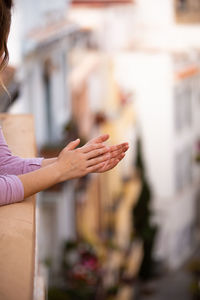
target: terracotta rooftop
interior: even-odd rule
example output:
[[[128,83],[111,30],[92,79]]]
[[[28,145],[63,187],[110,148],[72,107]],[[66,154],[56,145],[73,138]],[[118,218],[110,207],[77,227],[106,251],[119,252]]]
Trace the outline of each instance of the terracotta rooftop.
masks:
[[[114,5],[123,4],[129,4],[134,3],[134,0],[72,0],[72,5],[75,6],[83,6],[98,7]]]
[[[194,65],[189,65],[191,66],[186,67],[183,69],[176,72],[175,75],[176,79],[184,79],[195,75],[199,73],[200,71],[199,67]]]

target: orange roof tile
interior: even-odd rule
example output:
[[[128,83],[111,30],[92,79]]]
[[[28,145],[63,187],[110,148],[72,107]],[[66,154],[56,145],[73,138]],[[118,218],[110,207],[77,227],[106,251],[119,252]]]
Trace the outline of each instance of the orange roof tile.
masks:
[[[176,79],[184,79],[188,77],[192,76],[198,73],[200,70],[197,66],[190,66],[182,70],[176,72],[175,75]]]

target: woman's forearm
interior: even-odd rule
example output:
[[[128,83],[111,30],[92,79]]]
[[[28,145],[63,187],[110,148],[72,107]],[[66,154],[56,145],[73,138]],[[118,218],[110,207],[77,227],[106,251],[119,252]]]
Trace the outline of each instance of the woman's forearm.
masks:
[[[64,148],[54,162],[52,162],[45,166],[39,169],[29,173],[17,176],[22,182],[24,189],[24,199],[36,193],[46,189],[57,183],[76,178],[83,176],[91,172],[96,170],[104,165],[104,162],[108,160],[107,148],[100,144],[90,145],[81,148],[75,149],[81,141],[78,139],[70,143]]]
[[[20,175],[18,177],[21,181],[23,185],[24,189],[24,199],[36,193],[48,188],[53,185],[54,185],[59,182],[60,182],[60,175],[55,163],[52,162],[52,163],[46,166],[32,172],[26,174]]]

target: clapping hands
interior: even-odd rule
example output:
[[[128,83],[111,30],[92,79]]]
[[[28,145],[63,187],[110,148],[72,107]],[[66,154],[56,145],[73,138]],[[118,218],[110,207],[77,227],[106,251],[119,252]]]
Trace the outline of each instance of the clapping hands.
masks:
[[[129,149],[129,147],[128,143],[123,143],[121,144],[120,144],[108,147],[109,158],[106,160],[105,160],[104,164],[95,171],[95,172],[100,173],[102,173],[110,170],[114,168],[124,157],[125,156],[125,152]],[[89,141],[86,145],[91,144],[101,144],[108,140],[109,139],[109,135],[107,134],[103,135],[102,135]]]
[[[78,178],[88,174],[89,173],[102,173],[108,171],[112,169],[122,160],[125,155],[125,152],[129,149],[128,143],[124,143],[112,146],[107,146],[103,143],[109,139],[109,135],[105,134],[93,139],[83,146],[79,148],[77,148],[81,140],[78,139],[70,143],[62,150],[57,159],[57,164],[60,175],[60,181],[64,181],[69,179]]]

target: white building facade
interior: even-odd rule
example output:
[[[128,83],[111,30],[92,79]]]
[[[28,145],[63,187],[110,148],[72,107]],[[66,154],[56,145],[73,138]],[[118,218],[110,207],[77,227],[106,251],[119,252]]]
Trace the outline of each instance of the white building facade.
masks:
[[[100,9],[92,8],[79,9],[75,7],[70,13],[71,17],[83,27],[88,27],[93,29],[94,40],[102,51],[109,52],[113,59],[115,67],[116,80],[121,87],[128,91],[132,91],[136,98],[136,111],[138,122],[138,128],[142,137],[144,156],[147,167],[147,174],[154,193],[153,208],[155,220],[160,227],[156,249],[156,256],[166,261],[169,267],[174,268],[179,266],[188,256],[194,248],[193,233],[196,203],[199,181],[198,168],[195,162],[195,150],[200,134],[199,120],[200,116],[200,82],[199,69],[200,59],[199,55],[200,45],[198,37],[200,33],[200,24],[176,24],[175,1],[171,0],[140,0],[132,4],[122,7],[104,7]]]
[[[160,228],[158,239],[156,254],[159,258],[165,259],[170,267],[178,267],[191,252],[194,247],[193,232],[194,226],[196,202],[198,190],[199,177],[195,160],[195,150],[200,134],[199,126],[200,108],[200,100],[199,96],[200,88],[200,74],[198,66],[199,61],[193,60],[188,53],[185,53],[188,62],[183,61],[182,66],[177,67],[174,63],[174,54],[169,51],[153,53],[146,50],[135,53],[123,54],[116,56],[116,72],[119,81],[123,82],[130,89],[132,87],[136,94],[136,107],[138,122],[138,128],[142,138],[143,144],[143,150],[145,161],[147,168],[147,175],[152,187],[154,196],[152,209],[153,209],[155,220],[158,224]],[[127,81],[125,77],[129,78]]]

